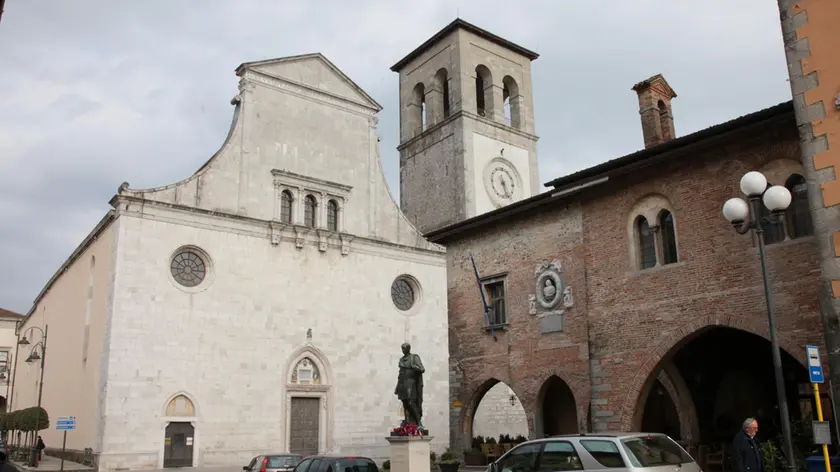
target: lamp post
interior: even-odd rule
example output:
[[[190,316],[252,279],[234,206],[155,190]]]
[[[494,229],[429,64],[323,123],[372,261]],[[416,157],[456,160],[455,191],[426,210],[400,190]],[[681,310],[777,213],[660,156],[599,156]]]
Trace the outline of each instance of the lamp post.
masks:
[[[765,246],[763,236],[764,231],[761,224],[760,210],[762,203],[772,213],[764,220],[771,224],[779,224],[783,214],[791,202],[791,195],[786,187],[775,185],[768,188],[766,177],[759,172],[752,171],[745,174],[740,181],[740,189],[748,199],[748,202],[740,198],[731,198],[724,203],[722,210],[724,216],[734,227],[739,234],[746,234],[753,230],[757,236],[769,327],[774,373],[781,420],[785,454],[787,458],[787,470],[795,470],[795,462],[788,406],[782,368],[780,349],[777,337],[771,290],[766,264]]]
[[[33,331],[39,332],[42,339],[32,346],[31,350],[26,362],[29,363],[40,361],[40,376],[35,426],[36,437],[39,430],[41,405],[43,389],[44,368],[46,353],[46,349],[48,325],[45,325],[44,331],[34,326],[26,330],[17,344],[25,346],[31,344],[27,338],[27,334]],[[37,441],[33,437],[32,448],[30,455],[30,465],[37,468]]]

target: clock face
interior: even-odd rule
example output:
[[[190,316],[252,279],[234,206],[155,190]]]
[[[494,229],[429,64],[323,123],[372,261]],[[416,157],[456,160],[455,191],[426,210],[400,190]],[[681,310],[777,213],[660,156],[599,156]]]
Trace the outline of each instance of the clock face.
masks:
[[[522,190],[522,184],[519,174],[513,165],[508,161],[500,156],[491,160],[487,165],[484,172],[485,185],[488,195],[495,206],[500,207],[514,202],[521,198]]]
[[[513,198],[516,182],[510,171],[504,165],[496,165],[491,169],[490,176],[490,180],[489,185],[492,191],[500,198],[505,200],[509,200]]]

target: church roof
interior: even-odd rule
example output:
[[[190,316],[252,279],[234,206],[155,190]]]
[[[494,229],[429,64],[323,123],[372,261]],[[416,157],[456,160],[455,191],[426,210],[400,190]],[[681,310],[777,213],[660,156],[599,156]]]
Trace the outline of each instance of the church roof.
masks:
[[[407,64],[442,39],[458,29],[464,29],[485,39],[524,56],[533,61],[539,57],[539,54],[516,44],[459,18],[449,24],[406,56],[391,67],[391,71],[398,72]]]
[[[695,152],[727,142],[744,131],[790,120],[795,127],[792,101],[788,101],[672,140],[659,145],[644,149],[550,181],[543,185],[553,189],[475,217],[428,232],[424,235],[432,242],[440,243],[451,237],[472,229],[478,228],[499,220],[506,219],[543,205],[557,201],[562,197],[572,196],[587,188],[606,182],[610,179],[624,175],[674,159],[684,157],[687,152]]]

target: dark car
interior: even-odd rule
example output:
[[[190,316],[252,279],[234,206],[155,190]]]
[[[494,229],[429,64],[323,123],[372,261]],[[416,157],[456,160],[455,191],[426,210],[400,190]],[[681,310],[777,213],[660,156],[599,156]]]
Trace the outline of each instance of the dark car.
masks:
[[[380,472],[374,461],[366,457],[331,455],[319,455],[307,457],[295,467],[294,472]]]
[[[249,465],[242,467],[245,472],[290,472],[303,460],[303,456],[296,454],[263,454],[253,458]]]

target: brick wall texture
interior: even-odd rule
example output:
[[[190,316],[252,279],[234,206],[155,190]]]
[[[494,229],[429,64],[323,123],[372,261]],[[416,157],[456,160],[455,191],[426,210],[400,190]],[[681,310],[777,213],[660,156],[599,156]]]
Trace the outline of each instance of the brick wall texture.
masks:
[[[579,430],[628,430],[634,428],[633,415],[644,386],[683,342],[714,325],[734,327],[770,340],[758,251],[754,237],[738,235],[722,216],[721,208],[726,199],[740,195],[739,178],[749,170],[763,170],[773,184],[784,184],[785,172],[800,172],[797,128],[792,114],[783,123],[752,130],[694,152],[686,152],[663,163],[613,179],[591,190],[447,239],[448,259],[452,411],[451,440],[459,449],[469,442],[471,417],[484,392],[498,380],[512,387],[526,412],[531,436],[540,435],[541,389],[551,376],[559,376],[574,393]],[[781,348],[802,363],[805,343],[822,345],[818,298],[819,255],[813,236],[768,245],[767,254]],[[652,197],[667,201],[675,219],[679,262],[642,271],[633,267],[630,224],[641,202]],[[565,310],[563,332],[541,334],[537,316],[529,313],[529,295],[536,292],[535,268],[544,260],[560,260],[566,284],[573,288],[574,306]],[[507,273],[508,327],[493,340],[485,328],[481,300],[469,256],[472,251],[481,277]]]

